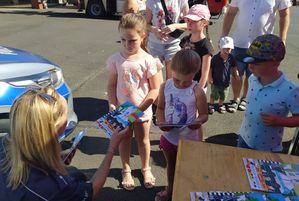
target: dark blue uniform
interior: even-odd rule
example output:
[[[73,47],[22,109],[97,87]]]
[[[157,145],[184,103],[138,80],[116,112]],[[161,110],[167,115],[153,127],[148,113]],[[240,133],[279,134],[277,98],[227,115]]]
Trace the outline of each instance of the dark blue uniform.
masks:
[[[70,176],[64,176],[60,175],[53,171],[45,172],[31,166],[29,174],[29,178],[26,184],[21,184],[17,189],[13,190],[11,188],[7,188],[7,174],[0,169],[0,196],[1,200],[6,201],[45,201],[49,200],[54,201],[91,201],[93,192],[92,189],[92,184],[84,181],[79,181]],[[0,139],[0,161],[2,161],[6,155],[5,151],[4,138]]]

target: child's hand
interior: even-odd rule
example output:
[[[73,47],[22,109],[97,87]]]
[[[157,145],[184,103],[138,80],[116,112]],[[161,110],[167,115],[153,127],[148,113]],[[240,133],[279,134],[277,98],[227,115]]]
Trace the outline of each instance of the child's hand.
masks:
[[[273,115],[269,113],[261,112],[260,114],[264,125],[267,126],[277,126],[279,121],[279,118],[281,117]]]
[[[166,35],[176,30],[176,28],[174,24],[171,24],[167,26],[162,29],[161,32]]]
[[[194,130],[199,129],[201,127],[202,123],[203,122],[197,121],[193,121],[189,126],[188,124],[188,128]]]
[[[109,111],[115,110],[116,108],[117,107],[113,104],[109,104]]]
[[[162,41],[166,41],[168,39],[168,35],[163,32],[162,31],[162,30],[156,27],[152,29],[152,31],[156,37],[158,39]]]
[[[128,137],[130,132],[128,132],[132,129],[132,125],[129,125],[126,129],[122,130],[121,131],[117,130],[112,134],[110,141],[109,148],[110,148],[115,151],[118,147],[120,143],[124,138]]]
[[[209,84],[213,84],[213,78],[209,77],[208,78],[208,82]]]

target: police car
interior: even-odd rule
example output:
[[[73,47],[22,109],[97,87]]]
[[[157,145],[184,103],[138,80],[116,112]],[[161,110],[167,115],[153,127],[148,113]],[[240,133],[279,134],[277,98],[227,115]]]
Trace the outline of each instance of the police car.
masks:
[[[73,99],[71,91],[68,85],[65,83],[62,72],[59,66],[42,57],[23,50],[8,47],[0,46],[0,135],[4,135],[5,133],[9,133],[9,115],[10,109],[15,99],[30,88],[39,88],[47,86],[51,86],[57,90],[68,102],[68,123],[65,132],[60,136],[60,140],[62,140],[67,136],[75,129],[78,120],[73,108]]]

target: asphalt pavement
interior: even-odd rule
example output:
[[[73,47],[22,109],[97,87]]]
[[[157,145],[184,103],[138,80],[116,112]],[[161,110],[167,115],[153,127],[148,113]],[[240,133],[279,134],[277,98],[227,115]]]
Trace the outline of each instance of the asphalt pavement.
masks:
[[[107,99],[106,94],[107,72],[105,68],[105,62],[108,56],[120,49],[119,36],[117,31],[118,17],[103,19],[92,19],[86,18],[85,14],[76,12],[75,7],[71,6],[63,7],[51,5],[48,10],[32,10],[29,5],[13,6],[0,6],[0,44],[27,50],[43,56],[56,63],[62,67],[65,79],[72,89],[74,98],[74,107],[79,119],[79,123],[76,131],[87,128],[89,133],[83,140],[72,162],[72,166],[84,172],[90,178],[100,164],[105,154],[109,141],[94,123],[96,119],[107,112]],[[164,188],[166,184],[166,173],[165,168],[166,164],[163,155],[158,146],[159,142],[160,132],[156,127],[152,126],[150,135],[151,139],[151,164],[153,172],[157,179],[155,188],[151,190],[144,189],[140,167],[140,161],[136,145],[134,141],[131,157],[132,172],[137,188],[132,192],[124,191],[121,187],[121,165],[118,153],[114,158],[109,176],[104,187],[96,200],[101,201],[152,201],[156,192]],[[214,114],[209,116],[209,120],[204,126],[204,137],[206,141],[230,145],[235,145],[238,131],[244,113],[239,111],[234,114]],[[287,55],[281,67],[288,77],[295,82],[299,83],[297,76],[299,72],[298,64],[299,38],[298,31],[299,7],[291,7],[291,24],[286,45],[287,49]],[[213,20],[214,24],[210,28],[210,33],[217,51],[216,42],[220,34],[223,17],[218,20]],[[289,141],[294,133],[294,129],[286,129],[283,141]]]

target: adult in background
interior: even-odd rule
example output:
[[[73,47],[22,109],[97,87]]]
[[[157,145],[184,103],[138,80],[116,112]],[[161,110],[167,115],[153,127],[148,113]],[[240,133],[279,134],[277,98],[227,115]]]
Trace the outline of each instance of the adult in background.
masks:
[[[147,1],[144,0],[125,0],[124,3],[123,8],[123,12],[122,14],[124,15],[128,13],[135,13],[140,12],[141,14],[145,14],[146,6],[145,2]]]
[[[41,200],[70,201],[89,201],[94,199],[103,186],[108,175],[113,156],[120,142],[126,135],[126,130],[119,133],[114,133],[110,141],[109,147],[106,155],[100,166],[89,183],[78,177],[78,173],[70,175],[66,169],[60,154],[60,145],[58,141],[58,137],[65,129],[67,121],[67,104],[66,100],[50,87],[44,89],[27,91],[16,100],[13,105],[10,112],[11,126],[11,133],[0,139],[0,196],[1,200],[25,201]]]
[[[181,30],[185,30],[187,27],[186,23],[180,23],[181,20],[183,20],[183,16],[187,15],[189,8],[187,0],[147,0],[146,3],[146,18],[149,25],[150,23],[150,30],[148,46],[152,56],[159,58],[164,62],[166,69],[166,79],[172,78],[171,72],[171,68],[170,66],[172,57],[181,49],[179,45],[180,41],[180,38],[175,38],[170,35],[169,34],[177,29]],[[168,14],[165,13],[162,5],[162,1],[164,1]],[[172,21],[172,24],[166,24],[166,17]]]
[[[222,37],[228,35],[234,21],[237,15],[237,22],[234,34],[233,35],[234,43],[235,47],[232,53],[234,56],[245,53],[251,43],[257,36],[274,32],[273,31],[277,12],[279,15],[279,36],[285,44],[290,20],[289,8],[292,4],[290,0],[232,0],[227,13],[224,19],[222,31]],[[248,89],[248,78],[251,74],[248,68],[248,65],[240,62],[237,62],[238,69],[240,78],[232,77],[232,86],[234,97],[229,106],[228,111],[234,113],[237,109],[243,111],[246,109],[246,97]],[[243,86],[243,93],[240,98],[241,92]],[[243,79],[244,74],[247,76]]]

